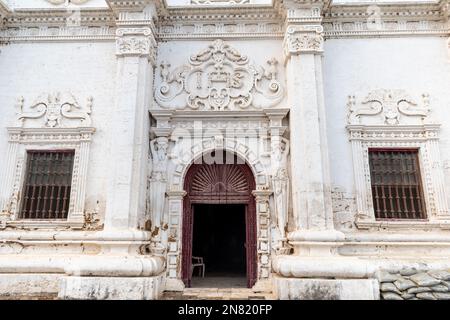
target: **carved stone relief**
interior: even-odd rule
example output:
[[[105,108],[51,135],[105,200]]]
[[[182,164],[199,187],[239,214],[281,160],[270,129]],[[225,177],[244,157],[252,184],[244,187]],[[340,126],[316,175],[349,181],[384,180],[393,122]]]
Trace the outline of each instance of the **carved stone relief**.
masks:
[[[158,137],[150,142],[150,147],[152,158],[152,167],[150,175],[150,184],[149,188],[151,201],[150,205],[150,209],[152,224],[152,228],[155,235],[157,235],[162,228],[165,203],[165,196],[167,185],[167,178],[168,152],[169,142],[167,137]]]
[[[360,122],[361,116],[381,116],[384,124],[391,125],[398,125],[401,121],[403,116],[416,116],[421,117],[422,120],[426,118],[430,111],[428,94],[422,94],[422,106],[420,106],[403,90],[390,90],[380,89],[371,92],[358,104],[354,95],[349,96],[348,101],[348,107],[350,111],[348,119],[349,124],[359,124]]]
[[[323,44],[324,40],[323,35],[323,27],[319,25],[303,25],[305,26],[292,25],[287,28],[283,45],[286,58],[287,56],[303,53],[308,53],[323,52]]]
[[[288,220],[289,197],[290,187],[289,176],[287,170],[288,166],[287,161],[289,153],[289,140],[279,137],[276,139],[272,139],[272,181],[273,187],[275,208],[276,216],[273,222],[276,226],[277,232],[282,243],[277,245],[281,248],[283,246],[283,242],[286,241],[286,231]]]
[[[160,65],[160,74],[162,81],[155,91],[155,100],[163,108],[203,110],[238,110],[252,108],[266,108],[274,106],[282,100],[284,93],[283,85],[277,80],[278,74],[277,66],[279,62],[274,58],[268,60],[266,68],[250,65],[248,57],[240,53],[223,40],[217,39],[204,50],[197,54],[192,55],[189,60],[189,65],[184,65],[171,70],[171,64],[163,61]]]
[[[356,205],[354,196],[347,194],[343,188],[339,186],[334,186],[331,192],[333,212],[334,216],[335,228],[339,230],[346,230],[355,228],[354,222],[356,213]]]
[[[63,94],[58,92],[56,93],[48,93],[40,95],[27,109],[32,111],[24,111],[24,105],[25,99],[20,97],[16,106],[17,110],[19,125],[23,126],[25,121],[29,119],[43,119],[44,121],[43,126],[49,128],[64,127],[64,120],[79,120],[78,127],[89,127],[91,124],[91,117],[90,117],[93,99],[92,97],[89,97],[84,107],[80,105],[74,95],[70,94],[71,93]]]

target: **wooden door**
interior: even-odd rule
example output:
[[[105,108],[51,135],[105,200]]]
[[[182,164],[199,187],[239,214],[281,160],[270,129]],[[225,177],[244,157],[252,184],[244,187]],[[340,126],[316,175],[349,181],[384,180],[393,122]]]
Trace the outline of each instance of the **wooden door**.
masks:
[[[183,209],[182,232],[182,252],[181,271],[182,279],[187,287],[191,286],[191,275],[193,235],[194,204],[246,204],[246,251],[247,283],[248,287],[253,286],[256,281],[257,275],[257,258],[256,211],[255,200],[251,192],[255,187],[255,183],[253,175],[250,168],[246,165],[238,164],[234,165],[230,164],[192,164],[186,175],[184,183],[184,187],[187,193],[184,199]]]
[[[257,277],[257,244],[256,237],[257,239],[256,231],[256,219],[255,204],[253,198],[246,207],[246,257],[247,279],[247,287],[250,288],[256,283]]]

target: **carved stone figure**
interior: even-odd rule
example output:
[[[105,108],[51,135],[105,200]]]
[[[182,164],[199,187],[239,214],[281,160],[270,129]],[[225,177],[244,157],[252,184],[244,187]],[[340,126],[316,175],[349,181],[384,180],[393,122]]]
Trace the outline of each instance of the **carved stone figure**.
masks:
[[[167,180],[168,150],[169,142],[167,137],[158,137],[150,142],[150,146],[153,164],[150,179],[150,198],[153,201],[150,203],[152,222],[153,233],[156,237],[161,228],[163,222],[162,219],[164,212],[165,196]]]
[[[280,137],[278,137],[272,141],[272,171],[273,173],[272,178],[274,195],[276,216],[276,226],[283,242],[286,238],[286,231],[288,219],[289,191],[289,178],[287,172],[287,161],[289,153],[289,140]]]

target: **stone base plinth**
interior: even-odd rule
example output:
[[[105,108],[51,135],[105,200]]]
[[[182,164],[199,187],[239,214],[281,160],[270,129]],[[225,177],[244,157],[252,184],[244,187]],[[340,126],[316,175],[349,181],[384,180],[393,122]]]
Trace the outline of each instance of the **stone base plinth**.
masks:
[[[379,300],[379,285],[377,279],[308,279],[288,278],[276,277],[274,280],[275,289],[278,299],[283,300]]]
[[[146,277],[92,277],[66,276],[61,279],[60,290],[58,296],[59,299],[74,299],[97,300],[154,300],[160,297],[162,289],[162,276]]]
[[[62,275],[60,274],[28,274],[6,273],[4,274],[0,274],[0,299],[3,297],[19,298],[24,297],[39,297],[56,296],[59,289],[59,282]]]

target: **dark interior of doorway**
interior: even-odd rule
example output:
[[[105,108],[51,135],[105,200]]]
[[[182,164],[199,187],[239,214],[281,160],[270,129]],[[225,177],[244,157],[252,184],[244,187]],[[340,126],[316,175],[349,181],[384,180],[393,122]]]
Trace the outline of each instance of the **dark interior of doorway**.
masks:
[[[192,280],[192,286],[233,287],[246,287],[246,251],[245,247],[246,237],[245,205],[237,204],[195,204],[194,208],[193,231],[193,240],[192,255],[195,257],[202,257],[205,264],[205,278],[199,277],[199,268],[195,268]]]

